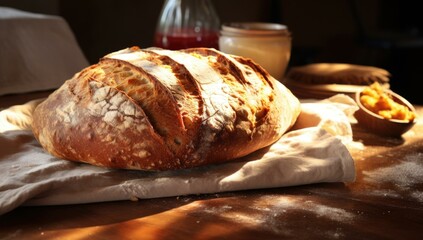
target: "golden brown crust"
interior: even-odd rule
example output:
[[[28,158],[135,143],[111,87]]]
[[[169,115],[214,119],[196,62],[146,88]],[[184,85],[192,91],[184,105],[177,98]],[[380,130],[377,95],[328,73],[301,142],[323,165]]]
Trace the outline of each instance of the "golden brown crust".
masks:
[[[251,60],[225,54],[213,49],[199,48],[175,51],[153,48],[148,49],[128,48],[105,56],[99,63],[86,68],[65,83],[35,110],[33,121],[33,130],[36,137],[46,150],[57,157],[112,168],[151,170],[162,170],[186,168],[229,161],[241,157],[273,143],[294,124],[300,110],[299,102],[288,89],[274,79],[265,71]]]
[[[333,63],[315,63],[302,66],[292,67],[287,74],[287,78],[296,82],[314,84],[339,84],[362,85],[369,85],[375,82],[382,84],[389,83],[390,73],[384,69],[371,66],[367,66],[351,64]]]
[[[144,113],[133,101],[120,91],[96,81],[87,81],[74,78],[69,80],[59,89],[49,96],[48,100],[41,103],[34,112],[33,119],[33,131],[42,146],[50,153],[60,158],[85,162],[96,165],[114,168],[145,169],[158,169],[177,168],[179,164],[171,161],[171,154],[161,137],[155,132]],[[158,158],[162,161],[153,161]]]

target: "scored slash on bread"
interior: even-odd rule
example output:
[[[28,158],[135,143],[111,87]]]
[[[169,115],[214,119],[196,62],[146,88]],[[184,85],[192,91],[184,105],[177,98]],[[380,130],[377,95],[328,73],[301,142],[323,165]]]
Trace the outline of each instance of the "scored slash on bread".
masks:
[[[112,168],[151,170],[162,170],[188,168],[229,161],[241,157],[273,143],[293,125],[300,112],[299,102],[288,89],[278,82],[252,60],[226,54],[214,49],[204,48],[196,48],[174,51],[157,48],[140,49],[136,46],[108,54],[97,63],[84,69],[66,82],[34,110],[33,131],[42,146],[50,153],[60,158]]]
[[[104,58],[100,61],[100,65],[107,76],[99,81],[114,81],[114,87],[124,92],[136,102],[141,107],[148,117],[150,122],[155,130],[164,140],[170,151],[178,155],[185,151],[191,136],[201,123],[201,119],[198,117],[202,112],[199,89],[195,82],[189,74],[183,67],[172,64],[167,64],[156,57],[152,56],[147,52],[138,51],[138,57],[136,61],[128,61],[132,64],[128,65],[122,60],[110,58]],[[172,73],[175,69],[188,77],[182,78],[177,78]]]

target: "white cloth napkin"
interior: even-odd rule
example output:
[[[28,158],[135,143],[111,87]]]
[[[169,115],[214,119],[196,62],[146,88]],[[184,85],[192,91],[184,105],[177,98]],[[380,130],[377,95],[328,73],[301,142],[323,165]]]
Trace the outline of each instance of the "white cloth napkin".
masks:
[[[0,215],[8,212],[21,205],[53,205],[86,203],[121,200],[131,200],[195,194],[201,194],[264,188],[291,186],[323,182],[350,182],[355,180],[355,171],[354,162],[344,143],[352,140],[351,126],[347,117],[357,109],[355,103],[348,96],[339,95],[327,100],[302,104],[302,112],[293,130],[284,135],[279,141],[267,148],[258,151],[244,158],[240,161],[185,170],[154,172],[127,170],[114,170],[58,159],[44,152],[33,136],[30,127],[30,114],[40,100],[7,109],[0,112],[0,168],[2,172],[0,176]]]
[[[87,66],[88,62],[81,50],[70,28],[65,20],[59,16],[55,16],[31,13],[0,6],[0,95],[54,89],[62,85],[64,81],[72,77],[74,73]]]

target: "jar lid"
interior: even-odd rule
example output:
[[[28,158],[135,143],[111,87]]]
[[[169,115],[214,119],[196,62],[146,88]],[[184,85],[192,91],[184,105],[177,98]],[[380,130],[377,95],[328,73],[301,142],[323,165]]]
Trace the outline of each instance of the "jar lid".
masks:
[[[273,36],[277,35],[284,36],[291,36],[286,25],[276,23],[258,22],[232,22],[230,23],[226,23],[222,24],[222,27],[221,31],[222,35],[235,36]]]

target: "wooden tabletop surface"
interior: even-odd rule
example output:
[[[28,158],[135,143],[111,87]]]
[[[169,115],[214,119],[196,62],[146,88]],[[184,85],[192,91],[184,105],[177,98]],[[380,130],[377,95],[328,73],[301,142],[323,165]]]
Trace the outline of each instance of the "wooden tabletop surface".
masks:
[[[374,135],[353,124],[354,140],[363,146],[350,150],[356,165],[356,181],[352,183],[325,183],[300,186],[202,195],[197,195],[141,200],[58,206],[20,207],[0,217],[0,239],[118,239],[122,240],[129,239],[423,239],[423,120],[400,138],[387,138]],[[31,97],[8,96],[0,98],[0,108],[26,102]],[[423,116],[423,106],[415,106],[420,116]],[[42,97],[48,93],[38,93],[37,97]]]

